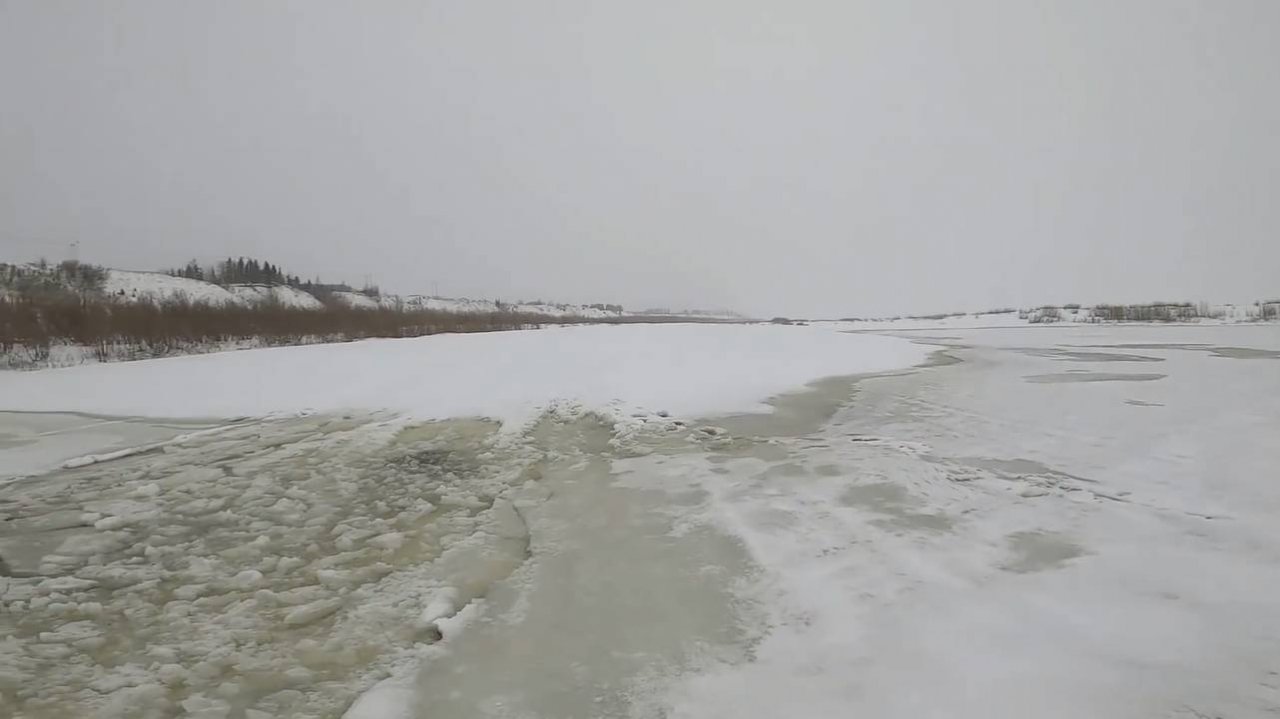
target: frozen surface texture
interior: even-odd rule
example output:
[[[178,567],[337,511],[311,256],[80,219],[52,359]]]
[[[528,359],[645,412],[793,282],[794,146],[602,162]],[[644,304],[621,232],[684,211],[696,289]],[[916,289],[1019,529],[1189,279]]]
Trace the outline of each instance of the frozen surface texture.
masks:
[[[924,357],[925,350],[903,339],[842,333],[825,328],[682,324],[560,327],[529,331],[448,335],[255,350],[23,373],[0,373],[0,410],[87,412],[114,415],[158,417],[237,417],[301,411],[391,410],[419,418],[486,416],[518,424],[535,418],[552,403],[577,402],[592,408],[689,414],[758,408],[762,399],[823,376],[882,371],[911,365]]]
[[[0,386],[7,409],[131,408],[137,414],[223,417],[208,423],[0,415],[0,458],[77,455],[62,470],[0,486],[0,600],[0,709],[25,716],[466,717],[996,717],[1268,717],[1280,712],[1280,547],[1277,431],[1280,419],[1280,329],[1275,325],[1125,327],[1085,324],[904,332],[898,337],[842,333],[835,327],[590,328],[264,351],[21,375],[37,383]],[[257,376],[256,396],[223,398],[217,388]]]

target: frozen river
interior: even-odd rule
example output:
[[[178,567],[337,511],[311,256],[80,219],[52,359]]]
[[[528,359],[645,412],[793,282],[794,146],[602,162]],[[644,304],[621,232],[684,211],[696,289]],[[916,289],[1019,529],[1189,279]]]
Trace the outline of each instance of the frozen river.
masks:
[[[887,373],[832,377],[772,399],[773,412],[692,418],[651,413],[625,421],[581,403],[554,408],[516,433],[481,419],[411,420],[396,411],[333,411],[269,419],[167,420],[0,413],[0,462],[11,476],[78,457],[69,467],[0,485],[0,697],[0,716],[461,717],[1266,717],[1280,712],[1280,486],[1280,326],[1203,327],[1039,327],[899,333],[934,352],[924,366]]]

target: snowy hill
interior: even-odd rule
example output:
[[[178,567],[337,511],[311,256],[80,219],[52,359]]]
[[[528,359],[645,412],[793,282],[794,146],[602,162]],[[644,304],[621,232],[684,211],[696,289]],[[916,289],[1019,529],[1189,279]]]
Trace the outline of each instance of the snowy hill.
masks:
[[[329,298],[333,301],[346,306],[357,309],[377,309],[384,306],[380,299],[371,297],[362,293],[347,291],[334,291],[329,294]]]
[[[329,294],[332,299],[347,306],[360,309],[397,308],[412,310],[431,310],[462,314],[474,314],[508,312],[562,318],[605,319],[629,316],[624,312],[607,310],[598,307],[568,304],[534,303],[504,303],[492,300],[430,297],[419,295],[384,295],[374,298],[359,292],[336,291]]]
[[[268,302],[295,309],[320,310],[329,302],[357,309],[380,309],[430,310],[461,314],[516,313],[559,318],[595,320],[629,317],[685,317],[695,320],[740,320],[745,318],[726,312],[651,310],[630,313],[615,305],[584,305],[538,302],[507,302],[485,299],[431,297],[423,295],[384,295],[374,297],[361,292],[329,289],[313,294],[297,287],[281,284],[222,284],[158,272],[98,268],[86,264],[102,281],[87,283],[70,280],[57,265],[25,264],[3,266],[9,283],[0,280],[0,297],[14,293],[17,281],[30,282],[33,278],[44,286],[58,288],[85,297],[98,297],[115,302],[185,302],[218,306],[253,306]]]
[[[1280,320],[1280,301],[1232,304],[1155,303],[1151,304],[1078,306],[1044,306],[1032,309],[1017,310],[1013,309],[973,313],[958,313],[871,319],[850,319],[842,321],[868,328],[905,329],[963,329],[1058,324],[1136,322],[1222,324]]]
[[[160,303],[182,301],[220,306],[251,306],[269,302],[276,302],[285,307],[305,309],[320,309],[324,306],[318,299],[303,290],[283,285],[248,284],[223,286],[200,280],[172,276],[164,273],[117,270],[108,270],[101,292],[110,300],[132,302],[147,301]]]
[[[398,298],[392,297],[392,301],[400,300],[405,307],[426,309],[457,313],[487,313],[504,311],[558,317],[579,317],[591,319],[613,318],[623,316],[621,312],[607,310],[596,307],[567,304],[535,303],[501,303],[491,300],[478,300],[466,298],[444,298],[413,295]]]
[[[130,302],[147,301],[160,303],[172,301],[185,301],[219,306],[248,304],[243,298],[223,287],[204,281],[171,276],[163,273],[130,271],[111,269],[102,283],[102,293],[112,300]]]
[[[497,311],[497,304],[490,300],[475,300],[463,298],[441,298],[416,295],[402,297],[405,306],[411,308],[460,313],[485,313]]]
[[[323,308],[323,303],[310,294],[300,289],[284,285],[231,285],[226,288],[242,301],[248,304],[259,304],[269,302],[275,302],[284,307],[314,310]]]

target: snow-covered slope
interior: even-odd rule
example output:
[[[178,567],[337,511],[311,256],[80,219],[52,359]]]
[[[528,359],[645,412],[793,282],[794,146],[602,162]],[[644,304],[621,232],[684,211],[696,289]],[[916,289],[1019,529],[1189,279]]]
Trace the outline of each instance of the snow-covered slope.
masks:
[[[475,300],[464,298],[450,298],[430,297],[419,295],[410,295],[400,298],[406,308],[430,310],[460,313],[486,313],[498,311],[497,304],[491,300]]]
[[[323,303],[308,293],[293,287],[282,285],[231,285],[227,289],[243,301],[250,304],[258,304],[273,301],[285,307],[310,310],[323,308]]]
[[[155,302],[184,301],[214,305],[243,305],[247,303],[238,296],[218,285],[198,280],[171,276],[163,273],[130,271],[112,269],[108,271],[102,286],[103,293],[113,300],[130,302],[147,301]]]
[[[1059,307],[1047,306],[1031,309],[973,313],[959,313],[918,317],[904,317],[848,320],[842,321],[861,329],[967,329],[1079,323],[1088,324],[1119,322],[1167,322],[1209,324],[1228,324],[1280,319],[1280,302],[1254,302],[1256,303],[1183,305],[1135,305],[1111,309],[1105,305],[1090,307]]]
[[[330,298],[341,304],[357,309],[378,309],[382,304],[381,300],[370,297],[362,293],[357,292],[339,291],[330,292]]]
[[[553,304],[521,304],[515,306],[515,311],[539,314],[555,317],[579,317],[591,319],[603,319],[624,316],[619,312],[613,312],[595,307],[575,305]]]
[[[604,319],[624,316],[623,312],[611,311],[597,307],[558,303],[507,303],[482,299],[429,297],[420,295],[383,295],[376,299],[359,292],[332,292],[332,298],[348,306],[361,309],[388,308],[402,308],[412,310],[429,310],[465,314],[508,312],[566,318],[579,317],[586,319]]]
[[[321,310],[325,304],[319,297],[298,288],[284,285],[246,284],[224,286],[201,280],[173,276],[166,273],[109,269],[101,288],[103,296],[115,302],[158,302],[182,301],[220,306],[251,306],[272,300],[286,307]],[[679,316],[702,319],[742,319],[731,315],[717,316],[705,313],[660,311],[626,312],[613,305],[579,305],[564,303],[520,302],[515,303],[484,299],[430,297],[422,295],[383,295],[375,298],[361,292],[337,290],[324,293],[323,298],[356,309],[389,309],[430,310],[464,314],[477,313],[511,312],[561,318],[606,319],[622,317]]]
[[[163,302],[184,300],[189,302],[223,306],[229,305],[250,306],[273,301],[286,307],[306,309],[320,309],[324,305],[310,294],[299,289],[282,285],[249,284],[223,286],[205,281],[173,276],[162,273],[114,270],[108,272],[101,291],[112,300],[133,302],[142,301]]]

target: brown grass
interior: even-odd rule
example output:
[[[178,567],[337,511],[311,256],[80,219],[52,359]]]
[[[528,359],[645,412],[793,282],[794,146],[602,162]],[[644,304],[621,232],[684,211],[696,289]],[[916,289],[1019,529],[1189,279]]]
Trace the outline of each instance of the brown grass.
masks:
[[[447,332],[476,332],[533,328],[554,320],[541,316],[512,313],[460,314],[423,310],[385,309],[356,309],[330,305],[321,310],[305,310],[269,303],[251,307],[215,306],[178,301],[163,303],[111,304],[64,296],[0,298],[0,354],[21,346],[39,358],[52,344],[73,344],[92,348],[100,361],[113,357],[113,349],[125,346],[136,348],[139,356],[159,356],[188,350],[191,346],[253,340],[269,345],[382,337],[412,337]]]
[[[578,317],[561,318],[512,312],[460,313],[404,308],[357,309],[334,303],[320,310],[292,308],[274,302],[250,306],[219,306],[181,301],[130,304],[105,302],[63,294],[0,297],[0,356],[9,367],[37,367],[49,365],[53,350],[64,344],[84,347],[98,361],[145,358],[205,351],[233,346],[269,346],[353,340],[367,338],[402,338],[444,333],[468,333],[537,328],[549,324],[661,322],[694,322],[684,317],[622,317],[590,320]]]

